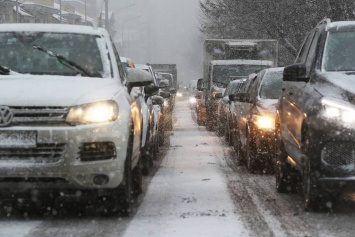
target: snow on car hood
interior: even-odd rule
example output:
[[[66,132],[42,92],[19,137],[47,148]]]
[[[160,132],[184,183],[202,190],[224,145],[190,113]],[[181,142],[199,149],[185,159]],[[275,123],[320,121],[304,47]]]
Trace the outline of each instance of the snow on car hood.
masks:
[[[320,76],[321,80],[316,82],[315,83],[314,87],[315,85],[316,90],[324,96],[332,97],[345,100],[347,97],[345,92],[351,93],[351,94],[355,95],[355,85],[354,87],[355,79],[355,75],[349,74],[342,72],[328,72],[326,73],[321,73]]]
[[[111,79],[80,77],[53,76],[33,75],[15,75],[11,76],[0,76],[0,105],[17,106],[70,106],[94,102],[108,100],[112,99],[119,91],[122,87],[117,80]]]

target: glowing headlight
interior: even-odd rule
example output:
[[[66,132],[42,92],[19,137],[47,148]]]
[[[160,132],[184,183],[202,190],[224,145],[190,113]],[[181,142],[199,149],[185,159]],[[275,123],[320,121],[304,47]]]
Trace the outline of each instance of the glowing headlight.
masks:
[[[182,93],[179,92],[175,95],[178,97],[182,97],[183,96]]]
[[[118,106],[116,102],[112,101],[106,101],[102,102],[87,104],[76,106],[71,108],[67,117],[66,122],[74,124],[83,124],[98,123],[115,121],[118,117]]]
[[[354,123],[355,121],[355,107],[352,105],[343,101],[332,99],[327,98],[323,98],[322,101],[323,108],[322,115],[323,117],[340,121],[346,123]]]
[[[190,97],[189,100],[190,104],[195,104],[197,101],[198,100],[194,97]]]
[[[274,129],[275,127],[275,118],[270,115],[261,115],[263,116],[254,115],[253,118],[254,122],[260,130],[261,129]]]
[[[170,106],[169,105],[169,102],[166,100],[164,100],[163,106],[166,107]]]

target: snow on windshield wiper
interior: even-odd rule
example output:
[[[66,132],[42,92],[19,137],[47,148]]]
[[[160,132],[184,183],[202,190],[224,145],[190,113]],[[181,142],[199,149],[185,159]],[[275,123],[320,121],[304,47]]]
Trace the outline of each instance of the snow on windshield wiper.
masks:
[[[75,62],[68,59],[61,55],[55,53],[41,46],[37,45],[33,45],[33,49],[34,48],[47,54],[52,57],[56,58],[58,62],[71,69],[83,75],[83,74],[87,76],[92,77],[97,76],[95,75],[94,75],[90,72]]]
[[[10,69],[4,66],[1,66],[0,64],[0,75],[9,75],[10,73]]]

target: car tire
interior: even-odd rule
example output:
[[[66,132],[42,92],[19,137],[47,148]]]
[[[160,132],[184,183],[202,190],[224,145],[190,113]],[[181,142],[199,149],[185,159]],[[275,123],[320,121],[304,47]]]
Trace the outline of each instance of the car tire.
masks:
[[[216,132],[217,136],[221,137],[222,136],[225,134],[225,130],[223,124],[220,120],[218,120],[217,125]]]
[[[138,197],[142,192],[142,181],[143,183],[142,174],[142,165],[141,158],[138,163],[134,169],[132,171],[132,187],[133,197]],[[148,168],[148,172],[149,174],[149,170]]]
[[[247,168],[250,174],[251,173],[255,173],[259,170],[258,161],[258,155],[256,152],[256,145],[253,139],[249,137],[247,139],[246,152]]]
[[[239,159],[239,162],[241,165],[246,164],[246,157],[242,149],[242,145],[240,139],[240,135],[238,131],[236,132],[235,133],[235,137],[233,146],[237,154],[237,158]]]
[[[289,164],[288,164],[286,160],[288,155],[285,150],[283,143],[281,139],[280,126],[277,126],[276,131],[275,147],[274,162],[275,166],[274,171],[275,171],[276,191],[279,193],[291,193],[296,192],[299,181],[300,176],[297,170],[296,170]]]
[[[302,151],[304,155],[308,156],[304,169],[303,174],[303,183],[304,205],[305,211],[318,212],[326,211],[332,206],[326,204],[331,201],[331,196],[323,190],[319,182],[317,177],[317,173],[312,167],[309,156],[309,144],[311,144],[311,140],[309,134],[310,133],[306,133],[302,146]]]

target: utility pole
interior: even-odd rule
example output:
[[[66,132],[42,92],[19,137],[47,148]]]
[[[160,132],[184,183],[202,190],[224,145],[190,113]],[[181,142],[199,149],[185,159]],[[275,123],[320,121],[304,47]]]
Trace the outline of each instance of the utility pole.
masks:
[[[87,0],[85,0],[85,25],[87,25]]]
[[[105,0],[105,27],[109,33],[110,31],[109,20],[108,15],[109,17],[108,10],[108,1],[110,0]]]
[[[62,1],[61,0],[59,1],[60,7],[60,24],[62,24]]]
[[[16,0],[16,23],[19,23],[19,4],[18,0]]]

